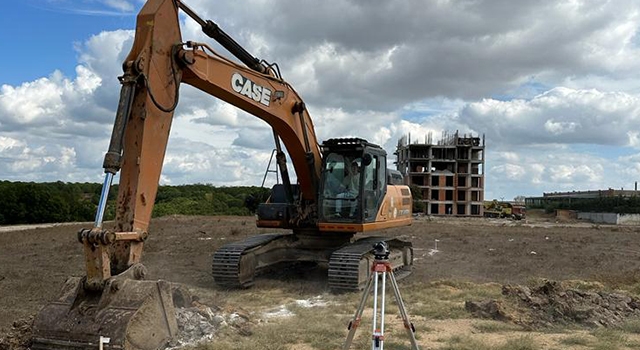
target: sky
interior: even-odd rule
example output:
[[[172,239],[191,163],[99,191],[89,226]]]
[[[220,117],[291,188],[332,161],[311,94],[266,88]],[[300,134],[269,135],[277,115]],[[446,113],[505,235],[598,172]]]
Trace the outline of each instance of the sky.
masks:
[[[445,132],[477,135],[485,138],[485,199],[512,199],[517,196],[541,196],[543,192],[631,188],[640,177],[640,2],[633,0],[554,0],[532,1],[492,0],[273,0],[216,1],[184,0],[200,17],[213,20],[255,56],[278,64],[283,76],[304,98],[320,141],[337,137],[361,137],[385,147],[392,165],[398,140],[406,134],[419,141],[431,133],[436,140]],[[118,102],[122,61],[131,48],[136,15],[144,0],[24,0],[7,2],[0,16],[1,61],[0,78],[0,180],[25,181],[103,182],[102,160],[106,151]],[[182,85],[160,183],[166,185],[205,183],[218,186],[261,185],[274,144],[271,129],[265,122],[188,86]],[[183,40],[206,41],[226,56],[230,55],[203,35],[194,20],[181,17]],[[270,172],[266,184],[275,183],[275,176]]]

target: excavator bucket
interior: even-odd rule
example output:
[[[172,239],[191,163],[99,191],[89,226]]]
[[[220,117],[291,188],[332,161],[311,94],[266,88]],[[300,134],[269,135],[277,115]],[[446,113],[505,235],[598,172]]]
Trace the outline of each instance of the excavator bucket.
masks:
[[[143,281],[124,278],[110,278],[102,291],[94,292],[84,290],[82,278],[73,277],[66,281],[58,300],[46,305],[35,318],[33,328],[32,349],[123,349],[128,350],[157,349],[167,343],[178,332],[170,285],[167,281]]]

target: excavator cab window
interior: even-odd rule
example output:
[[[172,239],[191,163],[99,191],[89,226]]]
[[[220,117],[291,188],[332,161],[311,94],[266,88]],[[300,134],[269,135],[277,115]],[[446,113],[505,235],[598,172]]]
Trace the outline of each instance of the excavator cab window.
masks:
[[[357,154],[346,155],[335,153],[329,153],[326,158],[325,165],[323,172],[322,201],[322,213],[324,218],[333,221],[349,221],[351,222],[360,221],[360,202],[362,195],[361,185],[364,175],[362,171],[362,158]]]
[[[370,222],[375,221],[380,200],[384,195],[385,184],[384,179],[386,175],[385,169],[386,161],[384,156],[358,152],[350,154],[330,153],[326,155],[323,172],[321,199],[321,210],[323,222]]]
[[[382,155],[377,155],[365,154],[365,160],[363,170],[364,174],[363,197],[363,222],[370,222],[375,221],[380,203],[385,193],[386,188],[385,184],[386,178],[386,158]],[[365,161],[368,156],[371,161]]]

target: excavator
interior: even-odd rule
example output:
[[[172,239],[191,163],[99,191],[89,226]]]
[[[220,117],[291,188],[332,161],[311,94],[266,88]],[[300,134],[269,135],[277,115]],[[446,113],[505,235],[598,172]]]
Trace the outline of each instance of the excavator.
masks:
[[[413,248],[408,241],[366,235],[371,232],[411,224],[411,194],[398,172],[387,168],[386,152],[379,146],[358,138],[335,138],[319,143],[307,108],[300,96],[282,77],[278,66],[254,57],[211,20],[204,20],[180,0],[148,0],[138,14],[133,47],[124,62],[120,96],[108,150],[103,163],[105,177],[93,227],[79,231],[77,237],[84,250],[86,276],[68,278],[57,299],[44,307],[35,317],[31,349],[159,349],[177,334],[177,325],[171,284],[162,280],[146,280],[146,270],[141,260],[158,186],[172,121],[182,83],[188,84],[265,121],[273,130],[277,153],[276,158],[283,183],[274,185],[268,200],[257,208],[257,226],[281,230],[277,233],[260,235],[223,246],[213,253],[212,272],[214,282],[223,287],[250,287],[259,273],[288,263],[313,262],[327,265],[329,287],[336,290],[358,290],[364,288],[374,259],[373,246],[384,240],[390,249],[389,262],[399,278],[410,273],[413,260]],[[203,32],[232,54],[236,60],[222,56],[206,43],[182,40],[179,17],[180,10],[201,25]],[[114,229],[104,229],[103,224],[108,194],[116,172],[120,172]],[[294,184],[290,179],[284,147],[289,154],[297,180]]]

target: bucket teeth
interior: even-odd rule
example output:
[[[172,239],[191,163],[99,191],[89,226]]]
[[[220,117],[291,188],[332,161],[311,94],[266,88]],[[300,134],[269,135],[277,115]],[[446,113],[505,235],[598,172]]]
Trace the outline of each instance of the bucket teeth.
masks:
[[[87,291],[83,287],[83,279],[74,277],[67,280],[58,300],[46,305],[35,318],[33,328],[32,349],[99,349],[100,337],[109,338],[109,343],[103,345],[103,349],[143,350],[156,349],[166,344],[177,332],[177,323],[173,304],[170,284],[165,281],[141,281],[115,277],[107,281],[104,289],[100,292]]]

